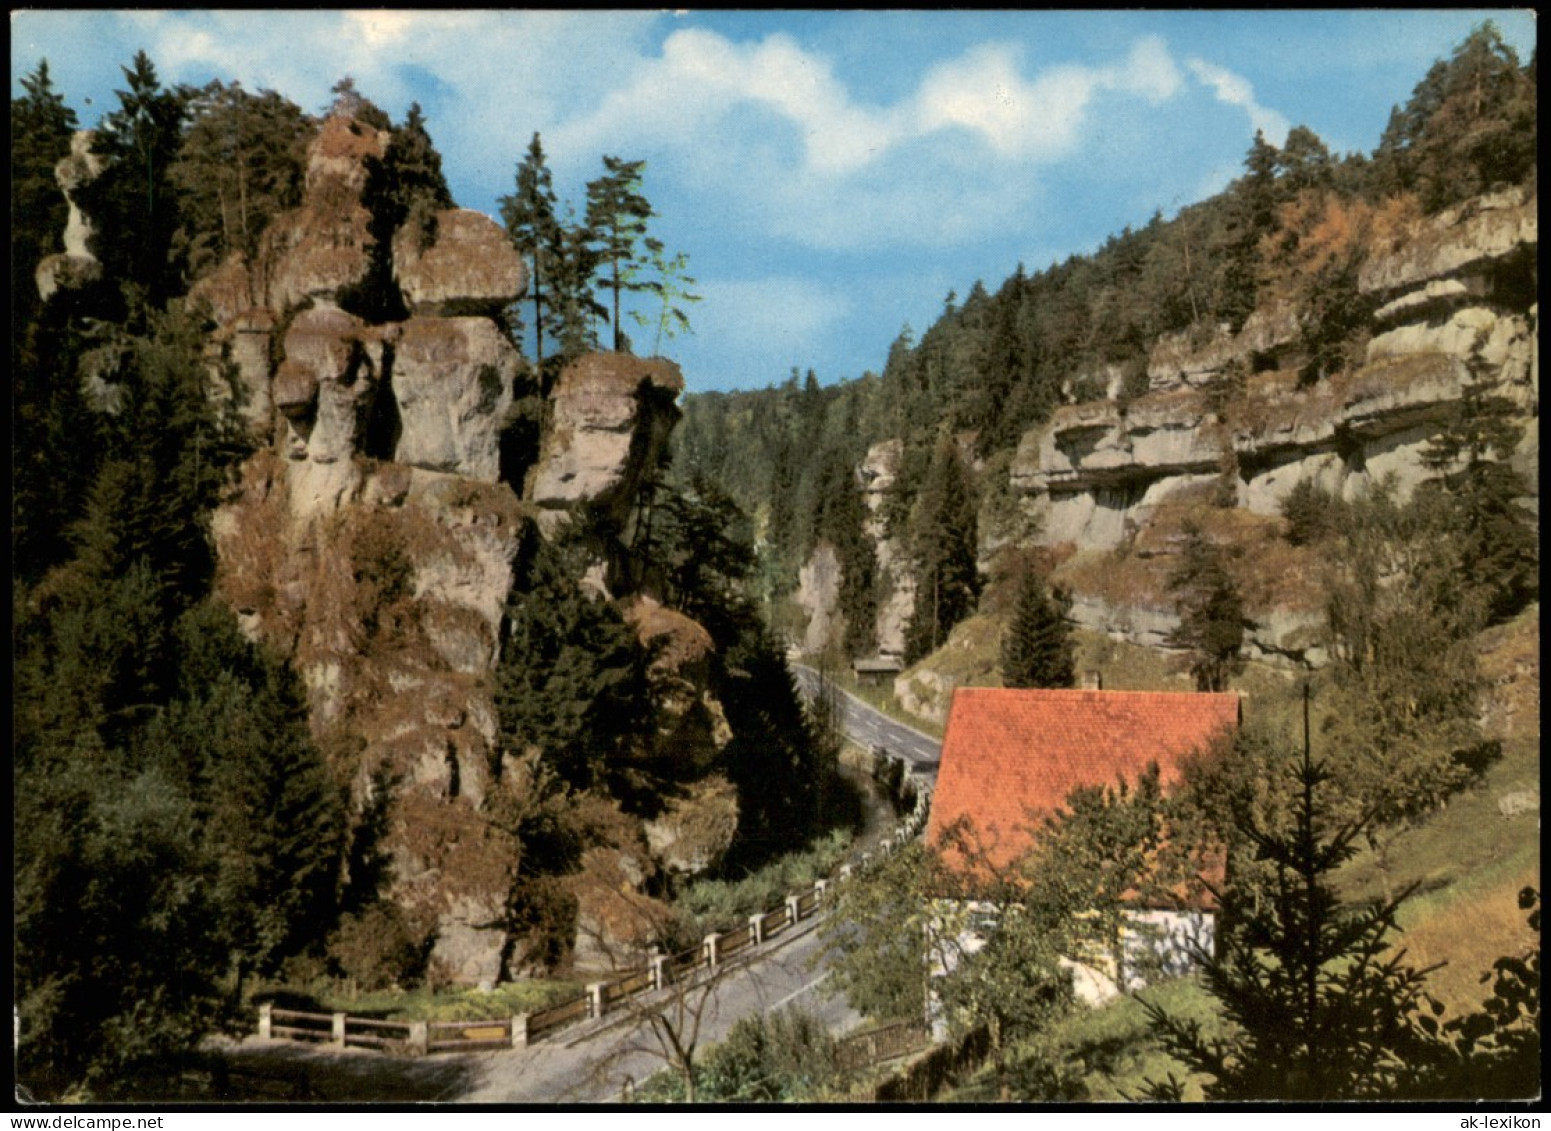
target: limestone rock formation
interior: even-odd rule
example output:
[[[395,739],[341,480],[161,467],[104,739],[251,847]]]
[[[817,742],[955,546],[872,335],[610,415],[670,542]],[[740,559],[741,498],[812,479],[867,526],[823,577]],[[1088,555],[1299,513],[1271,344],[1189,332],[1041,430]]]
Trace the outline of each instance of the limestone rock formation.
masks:
[[[528,962],[505,925],[522,847],[484,812],[498,788],[510,792],[523,775],[499,745],[493,687],[507,600],[525,541],[579,506],[621,525],[678,416],[682,377],[671,362],[600,353],[579,359],[559,379],[539,451],[511,453],[505,435],[515,397],[534,391],[526,364],[497,317],[526,285],[523,264],[492,219],[457,208],[438,213],[429,242],[406,227],[392,237],[387,262],[363,196],[370,162],[382,156],[388,135],[342,112],[325,119],[308,153],[304,200],[269,224],[251,261],[235,254],[192,287],[189,304],[210,319],[211,362],[236,368],[243,410],[261,447],[242,468],[240,484],[213,519],[220,589],[246,631],[290,656],[307,685],[313,732],[347,774],[358,807],[387,788],[393,899],[433,932],[432,962],[441,974],[469,984],[497,982],[507,961]],[[643,639],[659,647],[651,675],[661,729],[648,747],[685,787],[650,823],[599,801],[586,810],[589,844],[578,872],[563,881],[577,910],[575,960],[580,967],[636,958],[666,912],[643,888],[660,870],[696,871],[720,859],[737,828],[736,791],[711,769],[731,733],[709,686],[710,635],[687,617],[640,601],[630,612]],[[529,502],[507,481],[506,456],[531,469]],[[371,321],[395,306],[410,313],[404,321]],[[382,301],[383,286],[397,286],[401,302]]]
[[[915,586],[907,554],[899,540],[888,536],[882,510],[886,496],[895,483],[903,456],[903,442],[896,439],[872,445],[858,470],[868,515],[864,532],[876,548],[876,577],[881,580],[875,628],[877,651],[880,656],[903,657],[905,650],[905,635],[914,606]]]
[[[342,295],[367,283],[372,267],[373,242],[370,214],[362,200],[369,160],[383,157],[387,134],[345,114],[329,115],[308,151],[304,205],[275,219],[265,232],[256,266],[258,291],[263,305],[282,312],[309,300],[338,306]]]
[[[92,149],[94,131],[77,131],[71,138],[70,153],[56,166],[55,176],[68,204],[67,226],[63,235],[64,252],[49,256],[41,260],[34,275],[41,299],[46,302],[58,292],[82,288],[101,279],[101,264],[88,246],[94,229],[76,201],[76,192],[96,179],[104,169],[103,161]]]
[[[412,314],[435,316],[483,315],[492,318],[525,289],[526,277],[524,263],[498,224],[483,214],[472,210],[454,209],[439,212],[435,219],[435,240],[423,248],[417,232],[402,230],[394,237],[393,252],[395,279]]]
[[[829,542],[819,542],[799,572],[799,586],[794,598],[796,605],[808,616],[800,648],[808,655],[818,655],[824,652],[832,642],[840,640],[844,632],[843,617],[839,610],[839,596],[841,581],[841,566],[834,547]]]
[[[623,525],[631,502],[680,415],[675,401],[685,386],[677,365],[662,359],[643,359],[619,353],[592,353],[577,360],[563,371],[552,394],[553,418],[545,434],[538,461],[529,474],[527,497],[551,512],[586,504],[618,525]]]
[[[1532,484],[1538,474],[1538,366],[1534,263],[1538,240],[1535,192],[1528,187],[1481,198],[1399,231],[1388,246],[1372,248],[1359,277],[1359,290],[1375,311],[1362,365],[1304,388],[1298,380],[1298,311],[1284,302],[1256,310],[1237,335],[1221,330],[1166,336],[1154,344],[1148,364],[1149,392],[1128,402],[1106,399],[1066,405],[1024,437],[1008,473],[1022,511],[1038,521],[1038,542],[1046,546],[1073,545],[1079,552],[1062,574],[1075,588],[1077,622],[1136,642],[1160,644],[1173,624],[1168,601],[1156,593],[1146,601],[1114,591],[1116,578],[1137,567],[1121,561],[1089,569],[1093,557],[1149,544],[1149,530],[1168,528],[1170,509],[1208,498],[1270,520],[1294,485],[1309,479],[1347,498],[1386,478],[1405,496],[1425,477],[1420,455],[1469,385],[1484,384],[1518,406],[1528,427],[1514,463]],[[1268,593],[1251,615],[1260,623],[1249,644],[1269,658],[1319,659],[1309,643],[1316,613]],[[1210,388],[1232,365],[1250,375],[1226,409]]]
[[[455,247],[424,250],[399,275],[411,286],[410,309],[460,312],[456,316],[418,315],[403,323],[372,324],[350,308],[375,269],[370,215],[361,200],[369,161],[382,155],[386,134],[338,113],[324,122],[309,151],[304,201],[269,225],[252,263],[235,256],[194,286],[189,299],[212,318],[214,349],[239,372],[249,420],[265,445],[244,467],[240,489],[215,518],[220,588],[249,632],[291,654],[308,687],[314,732],[330,747],[354,750],[352,792],[359,805],[383,782],[396,782],[387,849],[395,860],[392,898],[435,925],[436,960],[451,976],[471,982],[495,980],[507,938],[502,918],[517,852],[479,813],[500,763],[490,679],[499,652],[501,619],[517,553],[533,526],[523,504],[500,478],[500,436],[522,360],[487,311],[521,293],[522,267],[489,246],[491,223],[452,213],[440,228]],[[499,260],[490,270],[460,267],[472,252]]]

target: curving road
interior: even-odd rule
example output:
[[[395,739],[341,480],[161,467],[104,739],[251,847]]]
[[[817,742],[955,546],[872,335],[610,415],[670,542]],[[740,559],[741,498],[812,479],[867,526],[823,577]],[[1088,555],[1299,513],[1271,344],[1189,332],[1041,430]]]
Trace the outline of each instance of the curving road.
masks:
[[[941,741],[891,718],[849,693],[839,688],[842,707],[842,726],[853,741],[869,750],[881,749],[892,755],[901,756],[910,763],[916,774],[930,781],[935,781],[941,750]],[[822,676],[815,669],[792,661],[790,665],[802,695],[811,701],[817,694]]]

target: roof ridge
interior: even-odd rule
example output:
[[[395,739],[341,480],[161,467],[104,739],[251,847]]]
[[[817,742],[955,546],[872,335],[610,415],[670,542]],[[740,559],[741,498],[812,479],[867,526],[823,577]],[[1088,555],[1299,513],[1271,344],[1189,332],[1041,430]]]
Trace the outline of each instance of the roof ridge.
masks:
[[[1160,695],[1186,697],[1220,697],[1229,696],[1242,697],[1243,693],[1236,690],[1213,692],[1174,690],[1064,688],[1017,688],[970,686],[962,686],[954,689],[954,695],[964,692],[987,692],[1025,695],[1030,694],[1097,695],[1107,696],[1118,695]]]

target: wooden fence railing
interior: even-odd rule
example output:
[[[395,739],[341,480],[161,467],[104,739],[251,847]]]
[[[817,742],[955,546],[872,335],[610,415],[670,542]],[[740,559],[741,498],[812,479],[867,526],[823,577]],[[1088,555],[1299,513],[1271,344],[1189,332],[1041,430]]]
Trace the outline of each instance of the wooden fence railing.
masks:
[[[440,1022],[387,1021],[338,1013],[307,1012],[260,1005],[259,1036],[419,1053],[525,1046],[579,1022],[604,1016],[610,1007],[635,996],[660,990],[705,966],[714,969],[727,958],[753,948],[818,913],[824,905],[829,881],[819,880],[809,889],[788,896],[782,907],[750,917],[746,924],[707,936],[701,945],[677,955],[657,957],[650,966],[629,970],[607,982],[591,985],[587,993],[547,1008],[505,1019]],[[899,823],[892,838],[883,839],[874,853],[863,853],[859,868],[864,871],[921,832],[927,819],[930,794],[924,787],[918,791],[915,808]],[[855,874],[859,866],[848,864],[841,867],[835,879],[843,881]],[[865,1034],[874,1053],[882,1047],[874,1034]]]
[[[344,1044],[348,1046],[393,1049],[410,1046],[414,1026],[408,1022],[397,1022],[347,1016],[345,1017]]]
[[[316,1040],[329,1041],[333,1039],[334,1015],[283,1009],[271,1009],[269,1014],[271,1021],[270,1032],[265,1034],[261,1023],[261,1034],[300,1040]]]

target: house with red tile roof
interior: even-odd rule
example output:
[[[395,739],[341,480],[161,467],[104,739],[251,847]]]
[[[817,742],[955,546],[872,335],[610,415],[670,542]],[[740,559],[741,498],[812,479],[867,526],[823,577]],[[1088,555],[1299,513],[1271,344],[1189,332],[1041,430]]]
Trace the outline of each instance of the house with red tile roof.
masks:
[[[1242,718],[1238,694],[1047,689],[959,688],[951,705],[926,835],[927,843],[939,847],[950,865],[968,863],[948,830],[961,831],[987,866],[1004,870],[1034,847],[1045,818],[1065,808],[1069,793],[1081,786],[1114,786],[1120,778],[1132,784],[1155,762],[1165,792],[1180,780],[1183,760],[1237,730]],[[1165,969],[1180,970],[1189,953],[1188,940],[1209,945],[1212,929],[1210,912],[1137,907],[1129,914],[1135,925],[1133,942],[1153,950]],[[1117,993],[1115,964],[1069,963],[1079,996],[1093,1002]]]
[[[1050,689],[959,688],[953,695],[927,830],[927,843],[941,846],[945,829],[964,823],[993,867],[1007,867],[1030,849],[1043,818],[1063,808],[1071,791],[1080,786],[1113,786],[1121,777],[1132,783],[1154,762],[1165,790],[1178,781],[1183,758],[1210,746],[1222,733],[1236,731],[1241,718],[1238,694]]]

